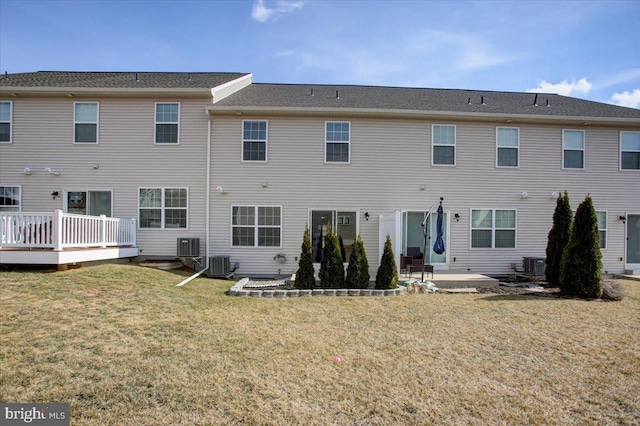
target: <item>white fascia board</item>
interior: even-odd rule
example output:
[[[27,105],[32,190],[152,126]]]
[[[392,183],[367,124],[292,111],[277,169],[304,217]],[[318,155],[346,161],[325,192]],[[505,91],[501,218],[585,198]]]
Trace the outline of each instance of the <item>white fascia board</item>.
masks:
[[[230,95],[248,86],[253,83],[253,75],[250,73],[234,80],[225,83],[221,85],[215,87],[211,89],[212,105],[220,101]]]
[[[421,119],[430,118],[441,119],[445,118],[469,121],[495,121],[507,123],[526,122],[539,123],[543,122],[550,123],[578,123],[586,126],[593,125],[611,125],[635,127],[640,127],[640,119],[630,118],[608,117],[564,116],[555,116],[532,114],[506,114],[446,111],[411,110],[393,109],[358,108],[342,108],[288,107],[244,106],[221,106],[213,105],[205,108],[210,115],[236,115],[249,114],[282,115],[333,116],[357,116],[407,118],[414,118]]]

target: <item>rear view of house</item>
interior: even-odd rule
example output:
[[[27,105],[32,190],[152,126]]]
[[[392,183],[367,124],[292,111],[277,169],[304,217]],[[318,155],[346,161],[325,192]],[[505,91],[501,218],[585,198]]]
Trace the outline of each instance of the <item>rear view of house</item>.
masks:
[[[0,81],[0,208],[3,219],[0,263],[28,263],[27,252],[16,250],[15,218],[37,212],[60,215],[121,218],[123,228],[134,223],[135,241],[126,241],[127,256],[176,256],[176,241],[181,238],[200,238],[203,257],[228,256],[242,275],[283,274],[295,273],[305,224],[310,226],[314,259],[319,263],[327,228],[337,229],[347,256],[356,234],[362,235],[373,275],[387,234],[391,235],[398,264],[404,266],[408,253],[439,270],[460,270],[499,275],[509,272],[526,257],[543,257],[557,193],[567,190],[574,207],[589,193],[598,213],[604,270],[611,273],[640,269],[640,110],[548,94],[357,86],[256,84],[249,73],[67,73],[43,72],[5,75]],[[435,242],[435,216],[427,215],[443,198],[445,253],[437,254],[429,248]],[[80,233],[51,223],[51,234]],[[69,250],[59,244],[42,248],[57,253]],[[423,222],[424,218],[430,246],[424,251]]]

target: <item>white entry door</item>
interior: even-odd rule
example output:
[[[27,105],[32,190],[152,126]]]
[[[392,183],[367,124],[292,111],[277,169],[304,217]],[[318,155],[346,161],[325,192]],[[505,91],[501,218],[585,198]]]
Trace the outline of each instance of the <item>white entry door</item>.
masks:
[[[628,214],[626,222],[627,227],[626,256],[625,268],[631,270],[640,270],[640,214]]]
[[[380,260],[383,253],[387,235],[389,235],[391,239],[396,265],[399,271],[400,259],[400,255],[402,248],[402,231],[401,226],[402,220],[401,211],[394,211],[392,214],[380,216],[379,231],[379,250],[378,263]]]

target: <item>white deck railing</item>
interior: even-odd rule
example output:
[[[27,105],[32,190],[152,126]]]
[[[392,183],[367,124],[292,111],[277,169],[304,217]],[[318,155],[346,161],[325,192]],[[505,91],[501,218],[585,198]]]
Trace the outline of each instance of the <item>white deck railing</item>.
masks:
[[[135,219],[126,219],[112,218],[104,216],[94,216],[71,214],[57,210],[52,213],[0,213],[0,247],[31,248],[50,248],[56,250],[63,250],[67,248],[89,247],[130,246],[136,246],[136,226]]]

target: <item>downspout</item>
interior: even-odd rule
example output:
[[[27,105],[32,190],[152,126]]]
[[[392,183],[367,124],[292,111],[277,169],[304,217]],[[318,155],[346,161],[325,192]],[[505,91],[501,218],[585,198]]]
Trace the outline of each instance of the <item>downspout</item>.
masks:
[[[211,118],[208,119],[207,140],[207,158],[206,162],[207,168],[206,175],[205,218],[205,257],[204,268],[200,271],[179,283],[175,286],[181,287],[204,273],[209,267],[209,254],[210,246],[209,248],[210,232],[210,197],[211,159]]]

